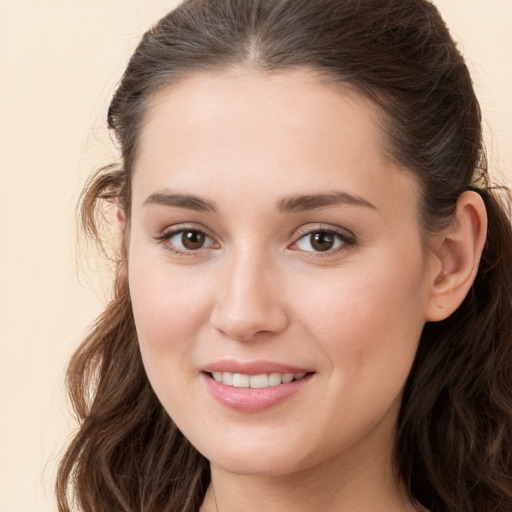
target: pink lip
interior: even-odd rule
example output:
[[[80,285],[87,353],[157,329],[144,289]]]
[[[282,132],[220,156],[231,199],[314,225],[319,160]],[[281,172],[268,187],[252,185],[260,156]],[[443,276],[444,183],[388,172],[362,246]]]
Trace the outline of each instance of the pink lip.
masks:
[[[256,375],[266,373],[307,373],[302,369],[279,364],[259,362],[243,364],[232,362],[222,362],[206,366],[201,376],[211,396],[223,406],[242,412],[260,412],[275,406],[297,393],[312,380],[314,373],[308,373],[303,379],[264,388],[242,388],[226,385],[213,379],[209,374],[214,371],[224,371],[234,373],[242,373],[248,375]]]
[[[282,373],[280,374],[291,373],[295,374],[311,372],[311,369],[299,368],[275,362],[265,361],[244,362],[232,360],[221,360],[207,365],[201,370],[208,373],[219,372],[239,373],[247,375],[254,375],[276,373]]]

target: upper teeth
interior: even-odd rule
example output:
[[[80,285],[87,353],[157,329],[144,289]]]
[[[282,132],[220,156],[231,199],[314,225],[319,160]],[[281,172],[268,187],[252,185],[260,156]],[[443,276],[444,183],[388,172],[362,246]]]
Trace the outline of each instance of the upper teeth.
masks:
[[[249,375],[237,373],[223,372],[213,372],[212,375],[215,380],[224,384],[236,387],[255,388],[263,388],[278,385],[282,383],[291,383],[294,379],[297,380],[302,379],[307,373],[299,373],[295,374],[291,373],[284,373],[286,374],[277,373],[253,375]]]

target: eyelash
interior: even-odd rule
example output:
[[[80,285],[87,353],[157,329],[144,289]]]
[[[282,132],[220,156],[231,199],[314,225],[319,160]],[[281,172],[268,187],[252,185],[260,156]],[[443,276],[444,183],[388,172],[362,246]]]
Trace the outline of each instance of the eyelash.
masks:
[[[157,242],[164,244],[166,250],[170,251],[174,254],[181,256],[193,256],[200,252],[204,251],[209,249],[211,247],[201,247],[195,250],[186,250],[179,249],[168,243],[173,237],[181,234],[183,237],[183,234],[188,232],[197,234],[204,235],[204,237],[212,242],[212,245],[218,245],[213,241],[213,237],[207,234],[204,230],[196,228],[186,227],[187,226],[173,229],[173,230],[164,232],[156,237]]]
[[[329,249],[325,251],[317,251],[313,250],[309,251],[302,250],[309,257],[320,258],[331,257],[337,254],[337,253],[355,245],[357,241],[354,235],[346,231],[342,231],[329,227],[318,226],[312,229],[310,228],[299,234],[299,238],[290,246],[292,249],[298,245],[301,241],[310,237],[310,245],[311,243],[311,236],[318,234],[325,234],[333,236],[335,240],[335,243],[340,243],[337,247]],[[302,249],[294,249],[298,251]]]
[[[181,227],[165,232],[156,237],[157,242],[164,244],[166,249],[179,256],[193,256],[205,250],[209,250],[212,248],[218,248],[219,246],[210,235],[201,229],[186,227]],[[324,227],[320,226],[313,229],[304,230],[296,240],[289,247],[293,250],[301,250],[295,248],[300,241],[316,234],[325,234],[333,236],[339,244],[336,248],[323,251],[318,251],[312,250],[310,251],[302,250],[308,257],[315,257],[315,258],[332,256],[343,250],[355,245],[357,242],[353,234],[339,231],[330,227]],[[206,247],[202,246],[193,250],[179,249],[167,242],[175,236],[182,235],[187,232],[202,235],[207,239],[211,241],[211,246]]]

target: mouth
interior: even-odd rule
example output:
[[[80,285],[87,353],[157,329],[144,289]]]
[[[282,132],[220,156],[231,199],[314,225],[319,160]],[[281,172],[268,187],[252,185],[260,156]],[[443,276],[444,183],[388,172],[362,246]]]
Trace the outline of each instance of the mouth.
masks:
[[[260,389],[279,386],[283,384],[288,384],[293,382],[302,380],[313,372],[288,373],[265,373],[254,375],[239,373],[213,371],[215,372],[205,372],[209,377],[219,383],[236,388],[245,388]]]
[[[257,413],[273,408],[284,401],[301,392],[304,388],[308,388],[314,380],[316,372],[312,371],[303,371],[296,373],[287,372],[282,374],[274,370],[270,373],[255,373],[243,373],[213,370],[213,368],[202,371],[202,375],[207,389],[213,398],[222,405],[230,409],[245,413]]]
[[[202,379],[210,395],[223,406],[245,413],[261,412],[273,408],[284,401],[299,393],[303,393],[302,389],[310,389],[317,372],[307,367],[301,366],[293,366],[289,364],[270,360],[264,360],[244,361],[232,359],[226,359],[209,363],[201,369]]]

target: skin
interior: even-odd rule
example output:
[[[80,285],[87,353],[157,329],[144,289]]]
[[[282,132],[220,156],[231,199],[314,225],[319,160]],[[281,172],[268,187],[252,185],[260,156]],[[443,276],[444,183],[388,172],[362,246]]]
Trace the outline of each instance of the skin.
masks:
[[[436,254],[426,256],[420,231],[417,184],[413,175],[385,158],[376,107],[353,92],[334,90],[304,69],[269,75],[241,69],[215,74],[197,74],[157,94],[145,119],[134,169],[128,257],[130,291],[143,360],[150,382],[166,410],[193,445],[211,461],[213,489],[211,485],[201,511],[354,511],[416,511],[393,469],[393,445],[402,393],[425,321],[445,318],[464,296],[477,266],[479,242],[485,238],[482,206],[474,196],[467,196],[458,209],[460,220],[452,240],[464,229],[460,244],[441,237],[434,243]],[[315,374],[301,390],[272,408],[251,414],[220,405],[206,390],[202,367],[220,359],[279,362],[311,370]],[[278,209],[287,198],[334,191],[350,194],[359,200],[291,211]],[[216,212],[147,202],[157,194],[191,194],[214,205]],[[336,230],[334,249],[316,252],[307,233]],[[185,251],[179,229],[199,230],[208,235],[202,248]]]

